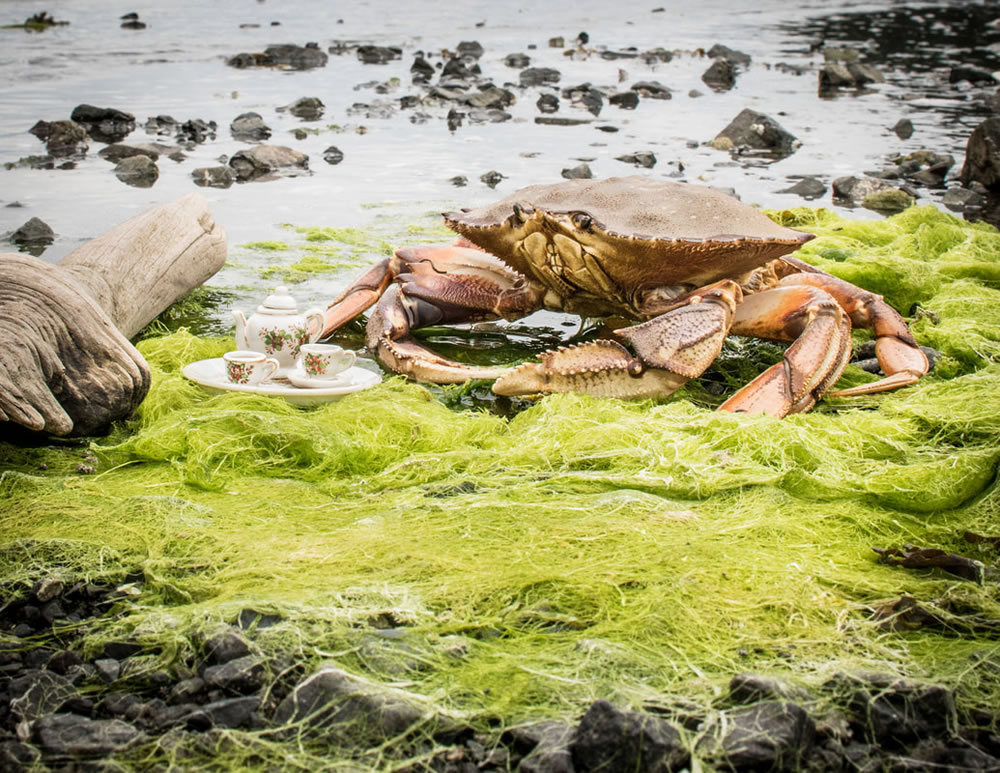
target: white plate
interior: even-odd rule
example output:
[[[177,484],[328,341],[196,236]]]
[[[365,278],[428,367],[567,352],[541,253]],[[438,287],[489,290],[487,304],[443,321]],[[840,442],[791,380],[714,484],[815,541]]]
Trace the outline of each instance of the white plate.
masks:
[[[381,374],[354,365],[327,386],[300,388],[279,377],[269,383],[254,385],[240,385],[229,382],[226,376],[223,358],[213,358],[190,363],[182,368],[182,374],[188,379],[213,392],[240,392],[275,396],[283,398],[294,404],[306,406],[316,405],[336,400],[344,396],[373,386],[382,380]]]
[[[319,379],[310,377],[300,368],[292,368],[285,375],[288,380],[293,386],[306,389],[317,389],[341,386],[350,383],[352,376],[350,367],[333,378],[329,379]]]

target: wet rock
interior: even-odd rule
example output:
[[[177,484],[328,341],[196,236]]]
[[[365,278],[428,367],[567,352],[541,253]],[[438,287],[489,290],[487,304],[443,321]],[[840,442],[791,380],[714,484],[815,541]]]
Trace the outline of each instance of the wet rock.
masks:
[[[751,62],[751,57],[747,54],[730,48],[721,44],[714,44],[707,52],[707,56],[714,59],[723,59],[735,67],[740,68],[744,68],[749,66]]]
[[[721,149],[735,149],[762,152],[769,155],[781,157],[793,153],[800,145],[798,140],[767,115],[745,108],[717,135],[710,144]]]
[[[155,162],[146,155],[134,155],[121,160],[116,166],[114,170],[116,177],[124,183],[133,187],[144,188],[152,187],[158,179],[159,171]]]
[[[702,81],[711,88],[716,91],[726,91],[732,88],[735,84],[736,73],[733,64],[724,58],[717,58],[701,76]]]
[[[609,98],[609,103],[621,109],[634,110],[638,105],[640,100],[638,92],[634,91],[614,93]]]
[[[986,205],[987,201],[987,197],[969,188],[955,187],[947,190],[944,194],[941,200],[943,205],[952,211],[959,212],[964,212],[970,209],[977,209]]]
[[[259,689],[262,684],[267,670],[265,662],[255,655],[247,655],[218,665],[210,666],[204,669],[202,677],[208,686],[220,689],[230,693],[249,694]]]
[[[328,55],[319,49],[318,45],[314,43],[308,43],[304,46],[288,44],[270,46],[262,53],[241,53],[227,60],[227,65],[238,68],[257,67],[280,67],[297,70],[305,70],[325,66],[328,61]]]
[[[469,106],[478,108],[491,109],[501,109],[513,104],[515,100],[514,94],[508,90],[492,86],[468,96],[465,101]]]
[[[260,141],[268,139],[271,135],[271,129],[265,124],[261,115],[255,112],[247,112],[236,117],[230,124],[230,130],[234,139],[245,141]]]
[[[593,178],[593,172],[587,163],[582,163],[575,167],[563,169],[561,172],[562,177],[569,179],[589,179]]]
[[[456,56],[449,59],[443,66],[440,77],[442,81],[450,79],[460,80],[471,80],[476,76],[481,75],[481,70],[475,58],[470,56]]]
[[[251,608],[247,608],[240,611],[236,621],[236,625],[243,630],[259,630],[271,627],[282,621],[282,617],[280,615],[265,613]]]
[[[521,53],[508,54],[504,59],[504,64],[509,67],[519,69],[527,68],[530,64],[530,57]]]
[[[913,205],[915,198],[904,190],[896,189],[872,192],[864,198],[861,207],[886,215],[896,214]]]
[[[811,751],[816,733],[815,723],[802,707],[794,703],[782,701],[760,703],[723,712],[722,717],[714,722],[698,745],[698,751],[710,758],[720,768],[726,770],[798,770]]]
[[[80,104],[72,112],[70,118],[85,128],[90,137],[98,142],[107,143],[119,142],[134,130],[136,126],[135,116],[129,113],[112,108],[100,108],[86,104]]]
[[[477,41],[461,41],[456,48],[457,53],[461,56],[468,56],[478,60],[484,54],[484,47]]]
[[[207,662],[214,665],[220,665],[251,654],[251,648],[249,643],[246,639],[237,629],[228,628],[213,635],[206,640],[204,646]]]
[[[328,164],[335,165],[341,163],[344,158],[344,154],[340,149],[335,146],[330,146],[323,151],[323,158]]]
[[[37,719],[31,726],[31,737],[46,757],[83,759],[107,756],[140,739],[143,735],[138,729],[118,719],[96,720],[72,714],[54,714]]]
[[[159,154],[155,149],[148,147],[134,146],[117,143],[109,145],[98,152],[98,156],[105,160],[116,164],[125,159],[133,156],[142,155],[146,156],[155,161],[159,158]]]
[[[261,145],[254,148],[237,152],[229,161],[229,165],[233,170],[239,182],[266,179],[273,179],[275,173],[284,170],[304,170],[308,168],[308,155],[284,146],[268,145]]]
[[[851,206],[859,206],[869,195],[882,191],[895,190],[893,183],[887,180],[865,176],[861,177],[853,176],[846,176],[835,179],[832,184],[833,197],[841,203]]]
[[[884,76],[873,66],[856,62],[852,62],[848,64],[830,63],[825,64],[819,75],[819,96],[831,96],[840,88],[858,89],[870,84],[884,82]]]
[[[72,650],[62,650],[54,654],[49,660],[46,667],[50,670],[65,676],[70,672],[70,670],[83,664],[83,660],[79,653]]]
[[[98,704],[96,709],[102,714],[116,717],[137,716],[139,712],[139,707],[143,704],[142,699],[135,695],[127,693],[112,692],[104,696]]]
[[[286,110],[294,116],[303,120],[318,120],[323,116],[325,109],[324,103],[317,97],[303,97],[296,100],[283,108],[279,108],[279,112]]]
[[[475,110],[471,110],[468,114],[469,120],[474,123],[499,123],[508,120],[512,118],[511,114],[502,110],[494,109],[483,110],[482,108]]]
[[[413,83],[428,83],[433,77],[435,73],[434,67],[426,60],[422,54],[418,53],[415,57],[410,69],[411,77]]]
[[[185,723],[189,728],[202,731],[215,727],[230,728],[246,727],[250,725],[260,705],[260,698],[256,696],[247,696],[219,700],[208,703],[198,708],[184,716]]]
[[[458,175],[449,179],[449,183],[456,187],[465,187],[468,183],[468,178],[463,175]]]
[[[528,725],[514,727],[504,732],[500,742],[512,748],[514,753],[523,757],[517,769],[523,773],[575,773],[570,745],[575,733],[575,727],[567,722],[553,721],[544,721]]]
[[[1000,117],[992,117],[987,119],[974,129],[967,143],[965,160],[960,175],[961,184],[967,187],[973,182],[978,182],[990,190],[1000,190]]]
[[[235,172],[227,166],[221,166],[217,167],[207,167],[197,168],[192,171],[192,176],[196,185],[201,187],[228,188],[235,182],[236,178]]]
[[[494,169],[481,175],[479,179],[482,182],[492,189],[495,187],[506,177]]]
[[[536,107],[540,112],[548,114],[553,113],[558,111],[560,103],[558,97],[552,94],[541,94],[536,102]]]
[[[964,81],[974,84],[981,84],[991,85],[996,83],[996,79],[992,72],[969,65],[959,65],[951,68],[949,75],[949,83],[955,84]]]
[[[638,770],[661,771],[679,770],[688,764],[689,754],[677,729],[667,721],[655,715],[621,711],[605,700],[598,700],[592,704],[580,722],[571,744],[571,752],[575,771],[600,771],[604,773],[625,773]]]
[[[729,696],[732,701],[739,704],[749,704],[771,700],[788,700],[801,702],[811,700],[812,696],[806,690],[778,679],[758,674],[744,673],[732,676],[729,685]]]
[[[672,99],[672,91],[658,81],[639,81],[632,84],[631,90],[643,97],[655,99]]]
[[[88,136],[84,127],[71,120],[58,120],[53,122],[39,121],[28,131],[45,142],[48,153],[52,156],[58,158],[84,155],[89,147]]]
[[[176,131],[176,136],[178,141],[189,144],[199,144],[204,142],[209,139],[214,139],[217,126],[215,121],[205,121],[201,119],[191,119],[178,125]]]
[[[200,677],[195,676],[189,678],[183,679],[175,683],[171,688],[167,697],[168,703],[176,705],[192,702],[204,692],[206,685],[205,681]]]
[[[164,114],[148,118],[144,126],[144,130],[149,134],[168,135],[172,135],[176,133],[178,121],[171,116]]]
[[[654,154],[648,151],[641,151],[636,153],[624,155],[616,157],[616,160],[631,164],[644,168],[651,168],[655,166],[657,160]]]
[[[914,127],[912,122],[910,119],[902,118],[892,128],[893,132],[901,139],[905,140],[910,138],[914,132]]]
[[[521,71],[519,78],[520,85],[524,87],[537,86],[558,83],[561,77],[560,71],[552,68],[538,67],[530,67]]]
[[[37,217],[32,217],[18,228],[11,233],[9,237],[12,242],[16,244],[18,248],[31,254],[37,256],[41,255],[48,246],[54,241],[55,235],[50,226]]]
[[[600,91],[594,88],[588,83],[579,86],[563,89],[562,94],[564,98],[570,99],[572,104],[584,107],[595,116],[599,115],[603,107],[603,96]]]
[[[147,28],[147,23],[135,19],[131,19],[121,23],[120,28],[132,30],[142,30]]]
[[[396,59],[400,59],[402,55],[402,49],[399,47],[367,45],[362,45],[357,48],[357,56],[360,61],[366,64],[385,64]]]
[[[94,661],[94,665],[100,678],[105,682],[109,683],[118,679],[121,672],[121,662],[112,658],[101,658]]]
[[[826,193],[827,187],[823,182],[814,177],[805,177],[789,187],[778,191],[781,193],[790,193],[798,195],[808,200],[816,199],[822,196]]]
[[[6,687],[9,698],[9,710],[13,716],[30,721],[55,711],[67,700],[76,694],[76,689],[68,678],[50,671],[31,670],[11,680]]]
[[[428,718],[428,713],[416,705],[401,692],[382,686],[366,682],[333,666],[324,666],[297,684],[290,694],[280,703],[273,715],[273,722],[280,726],[294,724],[310,728],[342,732],[347,740],[362,742],[400,735]]]
[[[2,740],[0,744],[0,770],[18,771],[30,769],[40,758],[40,753],[30,745],[13,740]]]

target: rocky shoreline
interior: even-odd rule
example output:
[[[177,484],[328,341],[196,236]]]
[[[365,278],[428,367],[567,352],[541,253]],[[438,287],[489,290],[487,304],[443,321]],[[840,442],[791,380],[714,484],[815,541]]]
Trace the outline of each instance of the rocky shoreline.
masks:
[[[490,730],[441,714],[407,690],[346,671],[333,658],[307,663],[299,653],[264,653],[255,640],[260,632],[281,623],[281,616],[246,608],[230,623],[186,639],[169,665],[141,639],[101,641],[101,623],[127,615],[129,604],[143,589],[141,572],[114,584],[69,583],[51,576],[37,580],[29,592],[15,586],[2,589],[8,600],[0,613],[0,674],[0,766],[11,771],[37,765],[60,771],[122,769],[169,749],[176,765],[217,755],[224,766],[227,744],[267,739],[268,743],[303,745],[321,754],[333,748],[362,766],[387,753],[396,770],[458,772],[519,770],[528,773],[567,773],[593,771],[675,771],[691,769],[694,759],[720,770],[907,771],[1000,770],[1000,716],[963,706],[952,689],[887,673],[838,673],[813,690],[753,672],[734,674],[725,692],[709,707],[678,700],[631,710],[599,698],[574,721],[547,720]],[[414,636],[386,614],[357,635],[406,654]]]

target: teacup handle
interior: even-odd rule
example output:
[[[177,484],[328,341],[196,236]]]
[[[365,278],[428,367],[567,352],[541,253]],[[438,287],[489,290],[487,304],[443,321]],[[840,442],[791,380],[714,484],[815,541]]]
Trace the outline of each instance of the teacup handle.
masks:
[[[324,311],[318,308],[313,308],[305,312],[306,320],[306,326],[309,337],[308,343],[312,343],[316,341],[322,333],[325,326],[325,316]],[[312,323],[315,319],[315,331]]]
[[[344,369],[344,371],[354,366],[357,356],[355,352],[350,350],[344,350],[344,359],[347,363]]]
[[[266,383],[274,376],[280,366],[278,359],[268,357],[264,360],[263,365],[264,369],[269,369],[264,375],[261,380],[261,383]]]

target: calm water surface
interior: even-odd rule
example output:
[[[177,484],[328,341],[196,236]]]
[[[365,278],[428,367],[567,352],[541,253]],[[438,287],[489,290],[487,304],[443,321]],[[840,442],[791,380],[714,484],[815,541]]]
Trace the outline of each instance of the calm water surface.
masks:
[[[561,170],[587,161],[597,178],[637,171],[615,156],[651,150],[659,163],[643,173],[732,188],[746,201],[766,207],[833,206],[829,195],[812,203],[780,192],[799,175],[816,175],[825,181],[884,167],[892,156],[924,147],[955,155],[960,169],[967,135],[988,111],[981,104],[985,89],[947,87],[949,64],[967,59],[970,34],[980,65],[991,65],[996,37],[980,23],[970,32],[940,13],[962,4],[819,1],[801,3],[749,0],[505,3],[466,0],[449,6],[427,0],[342,3],[276,2],[31,2],[0,0],[0,23],[17,23],[43,10],[71,24],[40,33],[0,30],[0,165],[45,152],[43,144],[27,131],[36,121],[64,119],[80,102],[134,113],[139,127],[124,142],[154,141],[141,127],[150,115],[217,121],[217,138],[185,151],[185,161],[159,160],[160,178],[149,190],[124,186],[97,153],[103,146],[93,141],[86,157],[72,170],[0,169],[0,235],[35,215],[50,223],[58,238],[43,256],[50,261],[141,210],[199,189],[206,195],[240,265],[224,269],[211,284],[245,288],[255,267],[274,260],[239,249],[245,242],[289,238],[283,223],[363,227],[388,212],[409,222],[434,222],[431,213],[458,206],[477,206],[525,185],[559,180]],[[502,61],[510,53],[527,53],[532,64],[561,70],[560,89],[585,83],[622,91],[638,80],[657,80],[674,91],[671,101],[645,99],[632,111],[606,104],[589,125],[538,126],[535,102],[544,89],[511,87],[518,97],[505,123],[469,123],[449,131],[446,107],[421,108],[428,119],[413,122],[414,110],[398,110],[400,97],[421,94],[408,72],[418,49],[440,64],[442,51],[473,39],[483,44],[482,73],[498,85],[518,84],[518,72]],[[270,143],[288,145],[309,155],[310,174],[218,190],[194,186],[190,173],[249,146],[232,138],[228,126],[237,114],[259,112],[273,131]],[[703,145],[746,106],[774,117],[803,143],[795,154],[771,164],[741,162]],[[261,51],[270,44],[313,42],[324,51],[338,42],[401,46],[402,58],[384,65],[362,64],[353,51],[331,55],[327,66],[309,71],[234,69],[224,62],[236,53]],[[829,45],[861,45],[885,72],[888,82],[862,94],[820,100],[816,92],[824,38]],[[711,61],[697,53],[719,42],[754,57],[731,91],[715,93],[699,79]],[[357,271],[310,281],[295,290],[303,302],[323,301]],[[322,120],[308,123],[276,109],[304,96],[318,96],[327,106]],[[659,47],[676,52],[671,62],[648,64],[638,58],[607,60],[598,52]],[[144,31],[121,30],[119,17],[134,10],[148,26]],[[557,117],[594,118],[563,96]],[[910,140],[900,140],[890,129],[903,116],[917,128]],[[566,55],[583,30],[594,53]],[[321,156],[330,144],[344,151],[343,163],[329,166]],[[478,179],[490,169],[506,177],[493,191]],[[396,106],[388,117],[378,117],[359,105]],[[319,130],[299,141],[291,132],[302,127]],[[459,174],[468,177],[468,186],[457,189],[449,180]],[[555,36],[564,36],[569,48],[549,47]]]

